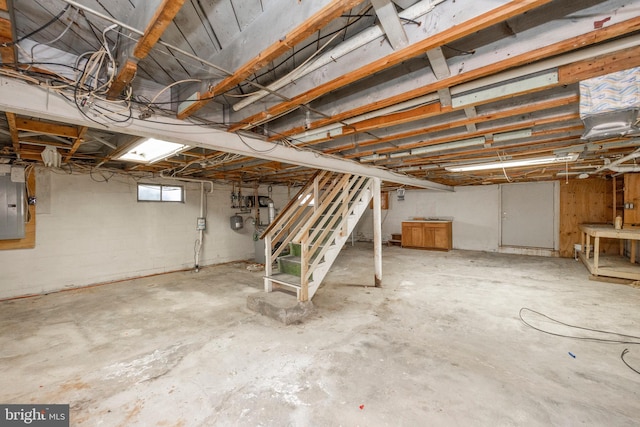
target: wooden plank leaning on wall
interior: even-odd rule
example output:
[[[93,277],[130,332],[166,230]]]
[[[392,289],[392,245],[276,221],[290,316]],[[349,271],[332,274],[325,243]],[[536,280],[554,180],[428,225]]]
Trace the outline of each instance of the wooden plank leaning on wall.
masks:
[[[25,249],[35,248],[36,238],[36,205],[28,205],[28,220],[25,226],[25,237],[21,239],[0,240],[0,250]],[[34,166],[28,166],[25,170],[26,180],[26,184],[28,191],[28,195],[35,196],[36,192],[36,175]]]

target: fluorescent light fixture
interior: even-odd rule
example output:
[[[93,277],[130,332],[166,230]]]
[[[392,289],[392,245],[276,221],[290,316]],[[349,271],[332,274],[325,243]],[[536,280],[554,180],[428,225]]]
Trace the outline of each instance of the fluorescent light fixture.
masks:
[[[485,142],[485,137],[477,137],[448,143],[438,144],[416,148],[411,150],[411,155],[416,155],[429,153],[448,150],[453,149],[464,148],[477,145],[483,145]]]
[[[389,154],[389,158],[397,158],[406,157],[411,155],[411,152],[409,151],[404,151],[402,152],[397,152]]]
[[[500,142],[529,137],[533,134],[531,129],[523,129],[509,132],[499,133],[493,135],[493,142]]]
[[[386,159],[388,157],[385,155],[381,155],[376,153],[371,155],[361,157],[360,160],[360,162],[370,162],[382,159]]]
[[[520,79],[494,87],[483,89],[466,94],[454,97],[452,103],[453,108],[460,108],[466,106],[473,105],[494,99],[502,98],[511,95],[523,93],[535,89],[543,88],[558,83],[558,73],[554,71],[532,77]]]
[[[461,172],[485,170],[508,168],[531,166],[564,162],[568,162],[575,161],[579,155],[574,153],[563,156],[553,156],[516,160],[492,162],[476,164],[463,165],[455,166],[457,165],[446,166],[445,169],[451,172]]]
[[[174,155],[187,148],[187,145],[151,138],[147,138],[122,155],[117,158],[120,160],[124,160],[150,164]]]

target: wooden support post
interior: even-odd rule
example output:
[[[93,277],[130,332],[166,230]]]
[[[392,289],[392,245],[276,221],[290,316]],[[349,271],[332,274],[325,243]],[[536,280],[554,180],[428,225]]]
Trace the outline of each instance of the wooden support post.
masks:
[[[371,178],[372,180],[371,190],[373,193],[373,228],[374,234],[374,259],[375,281],[375,287],[382,287],[382,242],[381,219],[381,178]]]
[[[597,275],[598,275],[599,253],[600,248],[599,247],[600,242],[600,238],[601,237],[597,236],[594,239],[594,247],[593,266],[593,270],[592,274]]]
[[[265,292],[272,292],[273,288],[271,280],[269,278],[272,274],[272,255],[271,253],[272,239],[270,235],[264,236],[265,246],[265,278],[264,280]]]

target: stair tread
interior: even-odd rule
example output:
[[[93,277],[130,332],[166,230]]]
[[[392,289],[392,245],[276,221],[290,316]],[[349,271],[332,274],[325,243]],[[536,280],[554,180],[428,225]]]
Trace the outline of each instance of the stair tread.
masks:
[[[264,278],[269,279],[275,282],[290,286],[299,288],[301,287],[300,278],[299,276],[283,273],[275,273],[270,276],[264,276]]]

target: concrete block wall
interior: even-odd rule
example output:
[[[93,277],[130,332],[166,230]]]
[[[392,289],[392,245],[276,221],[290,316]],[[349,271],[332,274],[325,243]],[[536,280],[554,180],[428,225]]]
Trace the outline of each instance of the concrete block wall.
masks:
[[[186,203],[137,202],[137,182],[128,176],[95,171],[91,174],[73,174],[41,168],[37,170],[36,195],[38,199],[36,219],[36,245],[34,249],[6,250],[0,251],[0,299],[47,292],[190,268],[194,267],[194,248],[197,237],[196,220],[200,211],[200,184],[161,180],[144,180],[140,182],[175,184],[184,185],[186,190]],[[207,192],[207,224],[200,262],[201,266],[254,258],[253,226],[249,219],[253,214],[245,214],[245,227],[237,232],[230,229],[229,217],[237,211],[231,208],[230,197],[231,185],[215,184],[213,193]],[[273,198],[278,208],[287,202],[287,188],[273,187]],[[260,195],[267,195],[266,188],[260,188]],[[254,194],[248,189],[243,189],[243,194]]]

